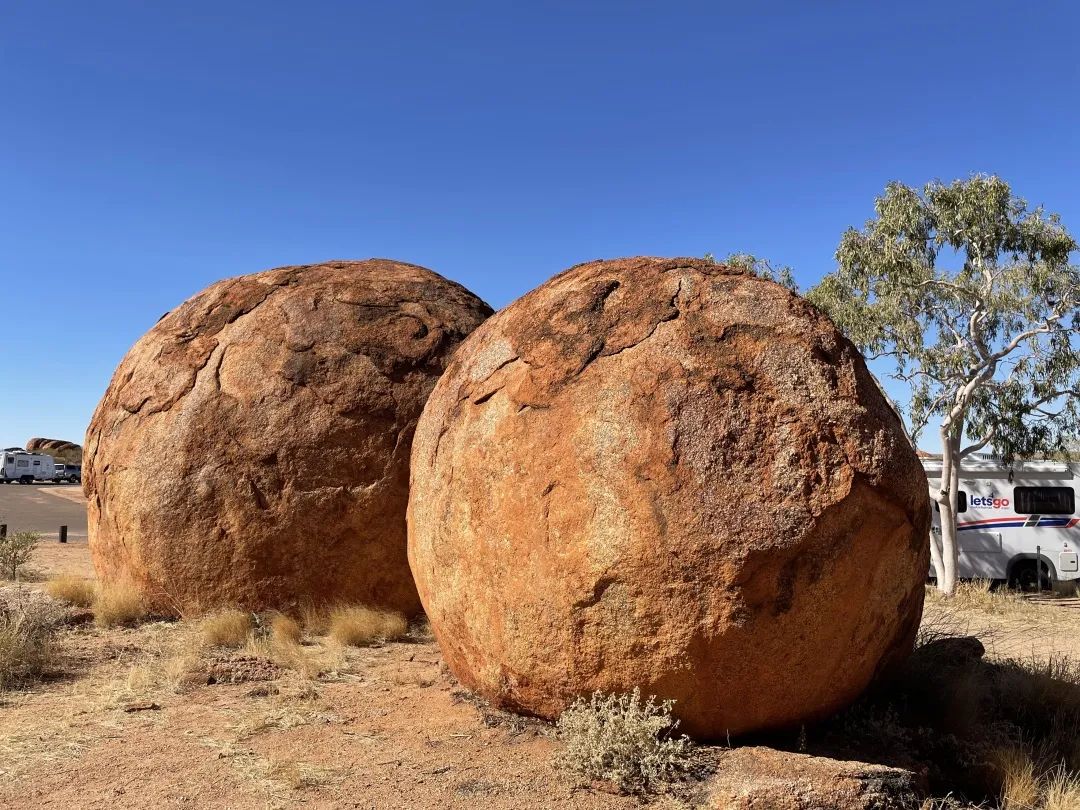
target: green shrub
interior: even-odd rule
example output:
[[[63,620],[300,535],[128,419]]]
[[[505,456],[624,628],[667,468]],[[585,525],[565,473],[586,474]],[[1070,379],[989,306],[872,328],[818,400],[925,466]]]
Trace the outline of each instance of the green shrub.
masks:
[[[565,746],[556,761],[559,766],[588,779],[611,782],[625,793],[644,793],[652,791],[664,783],[673,781],[690,769],[694,761],[694,747],[687,737],[673,737],[679,722],[670,715],[674,700],[657,704],[654,696],[642,703],[639,689],[629,694],[606,695],[596,692],[588,699],[580,698],[568,708],[558,720],[557,731]]]
[[[37,532],[23,531],[13,533],[0,539],[0,569],[4,576],[12,580],[17,580],[20,569],[28,562],[41,539],[41,535]]]

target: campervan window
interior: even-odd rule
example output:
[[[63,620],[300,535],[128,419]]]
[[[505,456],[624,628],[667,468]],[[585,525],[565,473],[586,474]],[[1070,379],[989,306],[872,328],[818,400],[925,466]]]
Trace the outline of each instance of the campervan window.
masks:
[[[958,490],[957,497],[957,513],[962,513],[967,511],[968,504],[966,491],[962,490]],[[935,502],[934,507],[935,511],[940,511],[939,503]]]
[[[1073,514],[1075,510],[1074,490],[1070,487],[1034,487],[1020,486],[1014,488],[1014,501],[1016,514]]]

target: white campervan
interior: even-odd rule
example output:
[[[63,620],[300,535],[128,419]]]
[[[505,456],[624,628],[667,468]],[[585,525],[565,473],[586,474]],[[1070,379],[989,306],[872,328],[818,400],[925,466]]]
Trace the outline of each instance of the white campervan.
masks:
[[[959,477],[957,542],[959,554],[958,577],[1003,580],[1024,590],[1050,589],[1057,584],[1080,579],[1080,516],[1077,511],[1077,486],[1080,481],[1080,467],[1063,462],[1043,461],[1019,461],[1006,465],[988,455],[979,454],[963,461]],[[939,492],[942,467],[940,459],[923,459],[931,493]],[[932,531],[940,534],[940,514],[935,503]]]
[[[30,484],[36,481],[52,481],[55,476],[55,470],[54,459],[48,455],[27,452],[21,448],[8,448],[0,452],[0,483],[17,483]]]

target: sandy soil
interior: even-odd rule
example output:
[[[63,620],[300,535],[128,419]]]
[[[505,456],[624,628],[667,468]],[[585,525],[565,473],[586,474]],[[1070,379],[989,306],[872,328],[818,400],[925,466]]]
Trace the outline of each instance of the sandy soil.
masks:
[[[322,641],[309,644],[304,651],[331,669],[315,681],[288,670],[275,681],[196,686],[178,694],[165,682],[177,656],[191,649],[185,624],[156,622],[133,630],[75,627],[62,633],[60,670],[44,684],[3,694],[0,704],[0,807],[85,808],[107,807],[204,808],[324,807],[589,808],[637,806],[633,799],[579,789],[551,766],[553,743],[545,726],[487,712],[470,702],[442,666],[438,648],[430,639],[345,651]],[[34,564],[43,573],[91,571],[86,544],[43,545]]]
[[[983,642],[988,657],[998,659],[1030,659],[1045,660],[1053,656],[1080,657],[1080,598],[1063,599],[1029,600],[1018,609],[1013,605],[1001,612],[996,604],[987,609],[958,609],[928,602],[924,610],[923,632],[961,636],[966,635],[976,636]]]
[[[204,686],[182,695],[136,685],[159,637],[176,631],[159,627],[127,632],[94,632],[66,640],[70,663],[78,662],[83,672],[39,690],[14,695],[3,710],[0,749],[3,766],[0,805],[44,807],[294,807],[477,807],[616,807],[634,803],[604,794],[574,791],[550,767],[551,742],[534,728],[486,725],[480,711],[457,695],[448,678],[439,672],[438,652],[433,644],[397,644],[351,653],[340,672],[311,685],[288,677],[271,683]],[[161,708],[127,712],[152,702]]]
[[[266,807],[611,808],[639,806],[636,800],[578,786],[551,765],[556,743],[545,725],[488,711],[472,703],[444,668],[437,645],[423,638],[366,649],[341,649],[323,640],[308,640],[303,654],[325,670],[317,680],[289,670],[273,681],[189,686],[176,692],[183,661],[192,662],[192,630],[187,624],[158,622],[129,630],[101,630],[89,625],[63,630],[58,671],[41,685],[0,695],[0,806],[56,808],[262,808]],[[926,614],[929,626],[962,623],[985,638],[991,655],[1046,655],[1055,652],[1080,653],[1075,627],[1080,616],[1068,609],[1042,608],[1022,617],[948,611],[931,606]],[[86,544],[44,545],[35,562],[42,571],[90,573]]]
[[[69,540],[65,545],[53,540],[45,540],[35,550],[30,566],[32,579],[41,580],[61,574],[69,574],[92,578],[94,574],[86,538]]]

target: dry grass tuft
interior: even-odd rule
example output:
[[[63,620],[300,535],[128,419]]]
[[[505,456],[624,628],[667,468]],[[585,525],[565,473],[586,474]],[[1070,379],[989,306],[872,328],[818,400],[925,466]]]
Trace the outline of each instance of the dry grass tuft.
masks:
[[[1080,778],[1074,775],[1070,776],[1063,768],[1059,768],[1044,779],[1044,787],[1043,810],[1075,810],[1080,807]]]
[[[282,643],[272,636],[264,637],[252,635],[248,637],[244,649],[244,654],[250,656],[267,660],[281,667],[288,669],[295,669],[300,667],[304,652],[300,646],[286,642]]]
[[[270,781],[277,782],[292,790],[297,791],[321,787],[333,784],[341,779],[334,769],[321,767],[291,760],[270,760],[265,767],[265,778]]]
[[[145,626],[140,631],[143,635],[126,670],[109,682],[104,690],[99,690],[95,697],[97,708],[109,710],[118,708],[130,702],[157,698],[161,693],[180,694],[192,687],[187,677],[200,668],[204,646],[198,626],[180,622]]]
[[[298,761],[266,758],[253,750],[241,747],[232,742],[222,742],[209,737],[200,741],[205,745],[216,750],[218,758],[229,762],[237,772],[267,793],[270,798],[293,805],[294,800],[290,794],[281,791],[298,791],[322,787],[340,782],[345,774],[342,770],[322,767]]]
[[[141,593],[132,582],[121,581],[107,585],[103,585],[98,589],[92,608],[95,615],[95,623],[100,627],[106,628],[135,625],[148,617],[149,613]]]
[[[1004,810],[1018,810],[1037,807],[1040,796],[1040,781],[1035,770],[1035,764],[1025,750],[1015,747],[1008,747],[994,752],[994,763],[1001,775],[1002,786],[1001,791],[1001,803]]]
[[[273,730],[288,730],[302,726],[339,724],[344,722],[342,718],[318,702],[318,694],[310,698],[303,693],[279,695],[272,699],[270,706],[243,719],[232,728],[238,740],[243,740]]]
[[[341,648],[336,645],[305,647],[291,641],[281,641],[272,634],[268,637],[250,637],[244,652],[249,655],[270,661],[282,669],[289,670],[305,680],[317,680],[340,672],[347,665],[341,654]]]
[[[673,737],[678,721],[671,716],[672,700],[657,704],[654,697],[643,703],[637,688],[631,694],[606,696],[595,692],[590,699],[579,699],[566,710],[558,720],[557,727],[564,749],[556,760],[560,766],[588,779],[609,782],[625,793],[647,793],[691,770],[694,764],[694,747],[687,737]]]
[[[1059,621],[1063,618],[1060,610],[1051,605],[1029,600],[1022,594],[986,579],[977,579],[959,582],[953,597],[945,597],[936,587],[926,586],[926,603],[934,607],[960,614],[969,613],[978,613],[1009,618],[1019,618],[1038,619],[1042,621]]]
[[[302,626],[310,635],[319,636],[326,635],[329,631],[331,610],[327,607],[309,603],[301,606],[299,619]]]
[[[1077,810],[1080,806],[1080,779],[1075,772],[1071,772],[1062,764],[1048,772],[1040,774],[1035,760],[1024,748],[1012,747],[995,752],[993,759],[1002,779],[1000,806],[1003,810]]]
[[[206,616],[200,622],[200,627],[203,640],[207,646],[217,647],[240,648],[247,643],[253,629],[253,623],[251,613],[235,609],[226,609]]]
[[[294,619],[283,614],[274,614],[270,622],[271,636],[274,642],[281,645],[300,645],[302,634],[300,624]]]
[[[64,574],[49,580],[45,586],[45,590],[50,596],[59,601],[82,608],[89,608],[94,603],[96,592],[96,587],[94,582],[88,579],[68,574]]]
[[[400,613],[376,610],[361,606],[347,606],[334,609],[329,616],[329,636],[340,644],[347,646],[365,646],[378,642],[399,639],[408,633],[408,624]]]

